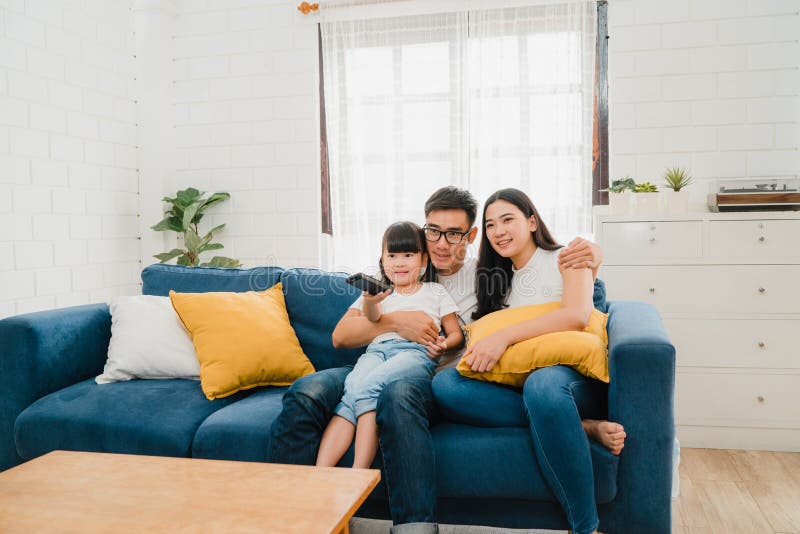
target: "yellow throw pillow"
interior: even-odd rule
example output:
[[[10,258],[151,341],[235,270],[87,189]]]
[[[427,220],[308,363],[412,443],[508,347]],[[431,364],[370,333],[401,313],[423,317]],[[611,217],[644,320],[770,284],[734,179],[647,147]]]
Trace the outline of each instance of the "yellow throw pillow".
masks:
[[[223,292],[195,293],[169,293],[174,308],[192,338],[200,365],[201,388],[209,400],[229,396],[241,390],[270,385],[281,386],[290,385],[296,379],[314,372],[315,368],[303,352],[287,313],[281,282],[265,291],[237,293]]]
[[[509,346],[500,359],[490,371],[482,373],[472,371],[464,360],[459,361],[457,369],[463,376],[517,387],[521,387],[531,372],[539,368],[560,364],[572,367],[583,375],[609,383],[606,322],[607,315],[593,308],[588,324],[583,331],[556,332],[535,337]],[[469,346],[503,328],[518,324],[556,310],[560,307],[559,301],[545,304],[535,305],[500,310],[487,315],[467,326]]]

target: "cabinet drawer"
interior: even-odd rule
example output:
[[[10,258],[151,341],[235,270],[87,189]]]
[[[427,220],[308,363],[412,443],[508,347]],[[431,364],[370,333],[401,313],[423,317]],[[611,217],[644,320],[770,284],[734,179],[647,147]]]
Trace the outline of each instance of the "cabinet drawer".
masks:
[[[742,372],[716,373],[679,369],[676,374],[675,406],[676,424],[688,425],[734,426],[763,427],[800,428],[800,405],[797,401],[797,391],[800,386],[800,374],[759,374]]]
[[[661,313],[721,313],[800,314],[800,285],[797,266],[762,265],[758,266],[720,265],[715,266],[608,266],[603,269],[601,277],[605,282],[609,300],[640,300],[652,303]]]
[[[712,257],[723,257],[742,258],[754,260],[767,259],[792,259],[796,262],[800,257],[800,220],[749,220],[747,221],[710,221],[708,225],[708,254]]]
[[[663,258],[685,258],[700,257],[702,253],[702,223],[698,221],[685,221],[683,222],[635,222],[603,223],[603,247],[608,263],[618,263],[619,259],[634,258],[642,259]]]
[[[800,352],[797,348],[797,340],[800,329],[800,320],[728,319],[664,319],[664,325],[670,340],[676,347],[677,366],[690,367],[707,367],[773,369],[800,369]]]

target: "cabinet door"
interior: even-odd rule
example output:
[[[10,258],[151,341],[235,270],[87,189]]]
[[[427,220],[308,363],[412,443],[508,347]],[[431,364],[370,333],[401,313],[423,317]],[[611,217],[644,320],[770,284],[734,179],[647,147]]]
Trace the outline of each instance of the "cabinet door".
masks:
[[[788,261],[797,262],[800,258],[800,220],[749,220],[745,221],[710,221],[708,225],[708,252],[710,257],[737,258],[754,261],[769,260],[777,260],[784,264]]]
[[[702,256],[702,223],[698,221],[682,221],[680,222],[637,222],[603,223],[603,241],[602,246],[604,250],[607,264],[616,264],[634,262],[650,259],[685,258],[693,258]]]
[[[687,425],[734,426],[761,428],[773,427],[800,428],[800,405],[797,401],[797,392],[800,387],[800,374],[761,374],[736,371],[722,372],[705,372],[693,370],[679,369],[676,373],[675,407],[677,424]]]
[[[784,319],[708,319],[666,318],[663,322],[669,338],[676,348],[677,365],[685,367],[704,367],[770,369],[800,369],[800,352],[798,348],[798,338],[800,338],[800,320]]]
[[[800,270],[799,266],[761,265],[731,265],[703,266],[688,265],[684,266],[609,266],[603,269],[601,277],[605,282],[609,300],[639,300],[651,303],[662,313],[794,314],[800,314]]]

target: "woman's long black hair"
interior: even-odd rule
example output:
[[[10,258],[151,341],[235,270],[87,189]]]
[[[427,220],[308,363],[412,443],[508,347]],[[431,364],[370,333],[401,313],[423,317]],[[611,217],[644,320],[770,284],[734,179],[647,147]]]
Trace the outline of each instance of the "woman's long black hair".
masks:
[[[473,314],[473,319],[478,319],[487,314],[507,307],[506,302],[513,274],[511,259],[503,257],[495,251],[488,239],[486,229],[486,209],[496,201],[501,200],[511,203],[521,210],[526,219],[533,217],[537,229],[531,233],[532,240],[536,246],[548,250],[556,250],[562,247],[552,236],[529,197],[522,191],[512,188],[506,188],[494,193],[485,201],[482,220],[482,233],[475,282],[475,287],[478,304],[477,309]]]
[[[391,224],[384,233],[382,241],[382,254],[384,249],[390,253],[403,253],[407,252],[418,253],[422,253],[427,255],[427,261],[424,274],[420,280],[424,282],[435,282],[437,278],[434,266],[432,264],[428,253],[426,241],[422,229],[414,223],[409,221],[402,221]],[[384,282],[391,285],[391,282],[386,275],[381,259],[379,262],[381,274]]]

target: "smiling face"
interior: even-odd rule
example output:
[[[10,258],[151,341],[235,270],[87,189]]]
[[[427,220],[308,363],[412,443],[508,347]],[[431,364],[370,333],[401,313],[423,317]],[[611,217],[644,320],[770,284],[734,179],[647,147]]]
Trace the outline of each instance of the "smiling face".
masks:
[[[536,230],[536,223],[533,216],[528,217],[515,205],[504,200],[497,200],[486,207],[484,214],[484,232],[491,246],[500,256],[511,259],[516,268],[520,268],[525,265],[530,257],[536,249],[531,233]]]
[[[477,227],[470,228],[468,217],[466,211],[459,209],[433,210],[426,216],[426,227],[439,230],[443,232],[451,231],[458,232],[470,232],[457,244],[450,244],[444,234],[435,242],[428,240],[427,245],[431,260],[438,273],[446,276],[457,272],[463,264],[467,251],[468,245],[474,241],[477,233]]]
[[[423,269],[427,263],[427,254],[420,252],[390,252],[384,248],[381,260],[384,273],[389,280],[397,287],[404,287],[416,284],[421,278]]]

